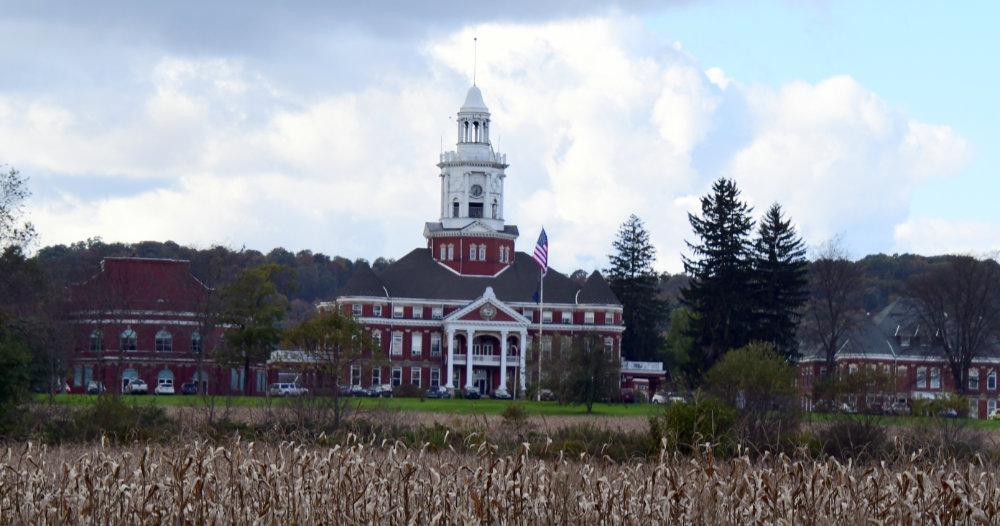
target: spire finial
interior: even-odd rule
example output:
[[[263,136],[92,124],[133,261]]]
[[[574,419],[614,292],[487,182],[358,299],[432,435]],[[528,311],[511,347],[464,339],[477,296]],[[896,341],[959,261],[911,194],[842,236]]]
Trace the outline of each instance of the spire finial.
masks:
[[[477,45],[478,37],[474,37],[474,65],[473,84],[475,87],[476,83],[477,61]]]

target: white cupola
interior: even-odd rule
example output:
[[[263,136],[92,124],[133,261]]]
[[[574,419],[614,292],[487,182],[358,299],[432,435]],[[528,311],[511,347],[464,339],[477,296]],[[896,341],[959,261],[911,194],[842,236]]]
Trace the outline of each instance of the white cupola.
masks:
[[[478,222],[497,232],[504,231],[503,196],[506,163],[505,156],[494,151],[490,143],[490,113],[485,103],[480,89],[474,85],[469,88],[464,102],[457,113],[457,138],[456,151],[442,152],[439,164],[441,181],[441,222],[444,228],[451,229],[463,228],[474,222]]]

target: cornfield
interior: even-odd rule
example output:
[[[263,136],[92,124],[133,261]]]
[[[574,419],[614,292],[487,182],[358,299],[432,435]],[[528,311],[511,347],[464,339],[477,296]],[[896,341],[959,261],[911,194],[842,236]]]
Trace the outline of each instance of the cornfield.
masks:
[[[864,524],[964,524],[997,523],[1000,474],[976,464],[913,462],[905,466],[863,465],[773,456],[714,460],[709,450],[695,458],[662,452],[658,460],[622,464],[587,456],[540,461],[524,446],[517,454],[501,455],[492,446],[471,441],[436,451],[350,437],[345,443],[326,447],[291,444],[267,445],[235,441],[222,447],[199,443],[182,446],[115,447],[105,443],[87,448],[45,448],[28,444],[7,448],[0,460],[0,524],[461,524],[472,523],[495,524]]]

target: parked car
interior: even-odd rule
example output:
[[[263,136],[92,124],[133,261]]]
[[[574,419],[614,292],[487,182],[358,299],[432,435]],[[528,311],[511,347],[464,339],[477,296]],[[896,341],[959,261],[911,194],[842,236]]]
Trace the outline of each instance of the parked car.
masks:
[[[181,395],[193,395],[198,394],[198,387],[196,383],[190,382],[192,383],[186,383],[182,384],[181,389]]]
[[[308,394],[309,392],[307,388],[300,386],[294,383],[274,383],[269,386],[268,393],[269,396],[303,396]]]
[[[448,389],[443,386],[438,386],[430,389],[426,392],[425,397],[429,399],[447,399],[451,398],[451,394],[449,393]]]
[[[139,394],[148,394],[148,386],[144,380],[136,378],[129,380],[125,392],[128,394],[138,395]]]
[[[351,396],[358,397],[362,397],[369,396],[369,391],[360,385],[354,385],[350,387],[349,394]]]
[[[481,399],[481,393],[476,389],[465,389],[463,392],[463,398],[468,399]]]
[[[511,395],[506,389],[500,388],[495,390],[494,390],[491,396],[492,399],[507,400],[513,399]]]
[[[102,382],[94,381],[90,381],[87,386],[86,390],[87,394],[95,395],[102,394],[106,392],[106,388]]]
[[[676,394],[670,393],[657,393],[652,397],[651,402],[655,404],[663,404],[684,403],[686,400],[681,396]]]
[[[175,394],[174,386],[172,379],[159,379],[156,387],[154,390],[154,394],[159,395],[171,395]]]
[[[377,396],[382,397],[393,397],[393,384],[383,384],[380,386],[378,386]]]
[[[548,389],[541,389],[539,393],[540,397],[540,400],[545,401],[555,401],[556,399],[554,392]]]

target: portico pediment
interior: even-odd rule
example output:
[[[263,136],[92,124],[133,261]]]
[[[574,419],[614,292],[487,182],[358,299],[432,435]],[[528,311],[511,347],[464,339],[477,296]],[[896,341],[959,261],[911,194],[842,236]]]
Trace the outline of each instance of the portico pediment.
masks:
[[[487,287],[483,295],[465,307],[452,313],[444,319],[444,323],[465,322],[488,323],[505,323],[517,325],[527,325],[531,323],[529,320],[503,302],[497,299],[491,287]]]

